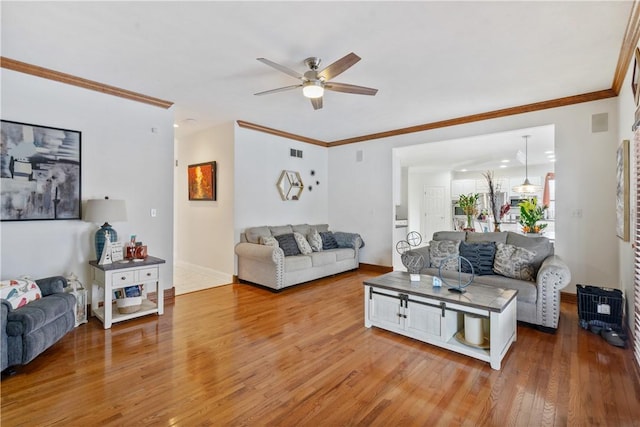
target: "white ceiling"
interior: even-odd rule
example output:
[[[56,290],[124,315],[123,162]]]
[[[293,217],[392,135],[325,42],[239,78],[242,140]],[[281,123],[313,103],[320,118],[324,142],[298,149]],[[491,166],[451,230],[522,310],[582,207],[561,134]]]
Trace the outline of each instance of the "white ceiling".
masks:
[[[326,142],[610,88],[632,3],[628,1],[494,2],[165,2],[2,2],[1,48],[3,56],[174,102],[178,138],[198,130],[240,119]],[[363,59],[334,80],[380,89],[375,97],[327,92],[322,110],[314,111],[309,101],[298,90],[257,97],[254,93],[297,83],[295,79],[255,60],[261,56],[301,72],[305,70],[303,60],[310,56],[321,56],[324,66],[353,51]]]

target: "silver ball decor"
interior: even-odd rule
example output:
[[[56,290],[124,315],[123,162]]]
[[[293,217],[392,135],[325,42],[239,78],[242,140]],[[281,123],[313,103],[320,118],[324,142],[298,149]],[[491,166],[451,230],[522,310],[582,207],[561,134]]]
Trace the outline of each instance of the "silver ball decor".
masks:
[[[416,251],[412,250],[412,247],[418,247],[422,242],[422,236],[417,232],[413,231],[409,233],[408,232],[406,240],[399,241],[396,245],[396,250],[401,256],[401,261],[411,276],[411,281],[419,281],[420,279],[419,274],[425,264],[425,260],[423,255]]]

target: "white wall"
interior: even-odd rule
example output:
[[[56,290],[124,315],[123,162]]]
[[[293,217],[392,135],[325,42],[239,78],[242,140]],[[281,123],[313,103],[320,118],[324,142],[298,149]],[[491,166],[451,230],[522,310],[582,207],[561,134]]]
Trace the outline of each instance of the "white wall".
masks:
[[[175,247],[176,261],[205,268],[231,280],[234,270],[234,232],[234,124],[230,122],[223,125],[209,129],[176,141],[176,159],[179,165],[175,168],[175,210],[176,214],[175,227]],[[216,161],[217,172],[216,181],[217,196],[215,201],[193,201],[188,199],[187,166],[203,162]]]
[[[340,231],[335,224],[328,221],[328,200],[329,182],[327,169],[327,148],[308,144],[242,128],[236,125],[235,136],[235,238],[239,241],[239,235],[246,227],[265,225],[280,225],[306,223],[312,224],[329,222],[332,230]],[[277,181],[282,170],[291,170],[299,172],[305,187],[299,201],[282,201],[276,186]],[[303,158],[290,157],[290,148],[303,150]],[[311,175],[311,170],[315,171],[315,176]]]
[[[151,255],[165,259],[167,263],[161,266],[161,287],[168,288],[172,287],[173,265],[172,247],[173,199],[173,111],[147,105],[3,69],[0,76],[2,86],[1,103],[2,119],[82,131],[81,153],[82,199],[110,197],[127,201],[128,221],[113,224],[120,237],[127,239],[130,234],[134,234],[147,245]],[[65,275],[74,272],[86,286],[90,286],[88,261],[96,258],[93,241],[97,225],[77,220],[0,222],[1,248],[0,276],[4,279],[24,275],[40,278],[51,275]],[[157,217],[151,219],[150,208],[157,208]]]
[[[619,95],[617,99],[619,111],[619,119],[617,123],[618,138],[616,142],[619,144],[622,140],[627,139],[630,141],[630,163],[631,167],[630,174],[631,179],[630,186],[630,240],[625,243],[622,239],[618,239],[617,244],[620,255],[619,262],[619,273],[620,287],[623,291],[627,300],[627,324],[632,326],[633,313],[634,289],[634,282],[633,278],[634,268],[634,251],[632,244],[634,237],[634,231],[637,225],[635,220],[637,212],[635,208],[637,205],[635,187],[632,183],[636,174],[635,169],[635,157],[634,136],[632,130],[636,108],[630,83],[633,69],[634,61],[632,60]],[[616,122],[611,125],[615,126]]]
[[[555,124],[556,178],[556,206],[557,214],[556,253],[564,258],[572,271],[572,284],[564,290],[575,293],[575,283],[592,283],[616,287],[619,282],[618,255],[618,243],[615,231],[615,154],[618,136],[614,124],[618,123],[616,98],[597,101],[429,131],[423,133],[329,148],[329,216],[331,223],[338,223],[342,229],[351,229],[360,233],[368,244],[362,251],[361,262],[388,266],[392,265],[392,148],[420,143],[430,142],[550,124]],[[608,112],[610,125],[608,132],[591,133],[591,115]],[[363,150],[365,160],[358,164],[355,159],[357,150]],[[581,218],[571,217],[571,211],[577,208],[584,210]]]

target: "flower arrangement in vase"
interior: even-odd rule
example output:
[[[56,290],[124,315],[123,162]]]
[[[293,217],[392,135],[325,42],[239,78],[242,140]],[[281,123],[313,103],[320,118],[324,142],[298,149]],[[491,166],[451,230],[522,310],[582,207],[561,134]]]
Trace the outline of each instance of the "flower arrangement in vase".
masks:
[[[464,213],[467,217],[467,227],[465,230],[471,231],[475,231],[473,224],[473,220],[477,212],[477,204],[479,197],[479,193],[470,193],[467,195],[460,194],[459,203],[460,207]]]
[[[524,233],[537,234],[541,234],[543,230],[547,227],[548,223],[537,223],[544,219],[544,213],[548,206],[539,206],[537,202],[537,198],[535,197],[523,201],[519,204],[520,210],[520,218],[519,222],[522,226],[522,230]]]
[[[499,197],[500,184],[495,182],[494,175],[494,171],[488,171],[482,174],[486,179],[489,191],[489,199],[491,210],[494,220],[494,231],[500,231],[500,224],[504,214],[502,214],[501,209]]]

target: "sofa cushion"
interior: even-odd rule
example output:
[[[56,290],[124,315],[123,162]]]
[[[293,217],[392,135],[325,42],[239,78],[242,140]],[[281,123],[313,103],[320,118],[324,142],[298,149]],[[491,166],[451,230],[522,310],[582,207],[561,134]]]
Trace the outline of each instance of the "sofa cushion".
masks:
[[[293,229],[291,225],[285,225],[283,226],[270,226],[269,228],[271,232],[272,235],[275,236],[287,234],[291,234],[293,233]]]
[[[549,256],[554,254],[553,243],[547,238],[542,236],[536,237],[524,235],[512,232],[508,232],[506,243],[512,245],[530,250],[535,253],[534,259],[531,262],[534,268],[534,275],[536,274],[544,260]]]
[[[336,240],[334,237],[332,232],[322,232],[318,233],[320,234],[323,244],[323,250],[334,249],[338,248],[338,245]]]
[[[532,304],[535,304],[537,299],[537,286],[535,282],[530,281],[518,280],[499,275],[487,275],[483,276],[478,276],[474,279],[474,283],[482,284],[499,287],[499,288],[516,290],[518,291],[517,298],[518,302],[524,302]]]
[[[432,240],[429,244],[429,255],[431,267],[439,268],[442,261],[448,257],[459,254],[459,249],[460,241],[456,240],[444,240],[436,241]],[[442,265],[442,270],[457,270],[458,266],[458,262],[457,259],[451,259]]]
[[[317,252],[322,251],[323,247],[322,239],[318,231],[314,228],[313,227],[307,237],[309,243],[313,251]]]
[[[305,255],[311,254],[313,252],[311,247],[306,239],[304,235],[298,232],[294,232],[293,235],[297,245],[300,252],[301,253]]]
[[[26,279],[13,279],[9,280],[0,281],[0,298],[7,300],[11,305],[14,310],[38,299],[42,298],[42,293],[38,285],[34,281]]]
[[[266,225],[261,227],[253,227],[245,229],[245,234],[246,238],[249,243],[259,244],[260,237],[268,237],[272,236],[270,229]]]
[[[510,278],[532,281],[534,280],[534,269],[532,262],[536,254],[528,249],[507,244],[497,243],[493,270],[497,273]]]
[[[278,241],[275,237],[271,236],[265,237],[260,235],[259,242],[262,245],[274,247],[279,247],[279,245]]]
[[[303,270],[307,269],[312,268],[312,260],[311,256],[307,255],[299,255],[297,256],[291,256],[285,257],[284,262],[284,268],[285,272],[289,272]]]
[[[15,336],[26,335],[41,328],[69,311],[74,312],[76,300],[71,293],[57,293],[35,301],[8,314],[6,327],[8,335]]]
[[[311,230],[311,226],[308,224],[299,224],[297,225],[293,225],[292,228],[293,232],[297,232],[303,235],[304,236],[308,235]]]
[[[310,256],[312,260],[312,265],[315,267],[327,265],[332,264],[336,262],[336,253],[333,251],[323,251],[321,252],[313,252]]]
[[[436,241],[448,240],[455,241],[461,241],[465,240],[466,236],[466,232],[462,231],[438,231],[433,234],[433,240]]]
[[[483,233],[473,232],[469,232],[466,236],[466,242],[484,242],[507,243],[507,232],[489,232]]]
[[[279,247],[283,250],[285,257],[299,255],[301,254],[295,239],[293,233],[288,233],[290,234],[286,234],[278,235],[274,236],[277,240],[279,244]]]
[[[469,260],[475,274],[480,276],[485,275],[490,275],[494,274],[493,269],[494,259],[496,251],[496,247],[494,242],[482,242],[474,243],[460,242],[459,250],[460,256],[461,256]],[[461,271],[465,273],[471,273],[471,268],[465,261],[460,264]],[[476,233],[468,233],[472,235]]]
[[[314,225],[311,225],[311,228],[313,228],[317,230],[319,232],[328,232],[329,230],[329,225],[327,224],[318,224]]]
[[[350,248],[337,248],[339,249],[334,249],[330,252],[335,253],[336,261],[351,260],[355,259],[355,250]]]

